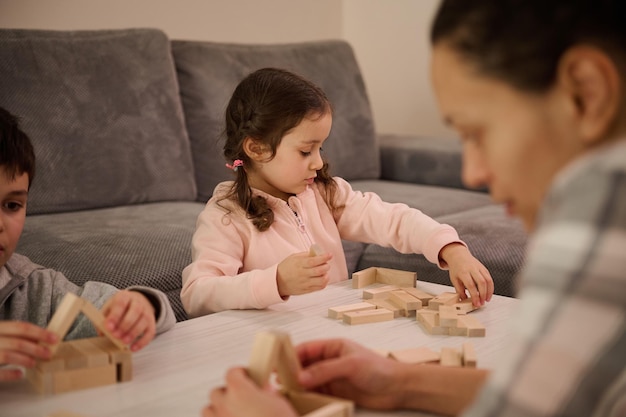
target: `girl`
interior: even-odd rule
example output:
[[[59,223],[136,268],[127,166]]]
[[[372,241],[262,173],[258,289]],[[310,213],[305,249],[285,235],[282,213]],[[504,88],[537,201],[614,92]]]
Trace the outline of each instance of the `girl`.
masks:
[[[340,239],[369,242],[392,247],[403,253],[423,253],[430,261],[450,270],[451,280],[460,296],[464,298],[466,288],[477,306],[489,300],[493,292],[493,282],[486,268],[473,257],[452,227],[440,224],[422,213],[405,205],[383,203],[376,194],[355,192],[345,180],[331,177],[321,154],[322,145],[329,135],[332,122],[331,106],[323,91],[310,82],[285,70],[267,68],[251,73],[237,86],[227,107],[224,154],[236,174],[236,181],[219,184],[198,220],[192,243],[192,263],[183,270],[182,302],[190,318],[227,309],[260,309],[284,301],[290,296],[322,289],[329,283],[347,279],[347,267]],[[326,252],[312,256],[308,252],[314,243]]]

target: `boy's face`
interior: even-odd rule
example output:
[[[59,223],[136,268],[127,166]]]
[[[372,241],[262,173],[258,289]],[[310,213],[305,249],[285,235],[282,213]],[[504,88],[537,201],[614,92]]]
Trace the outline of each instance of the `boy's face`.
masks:
[[[19,174],[13,179],[8,176],[4,167],[0,167],[0,267],[4,266],[10,258],[15,250],[24,226],[28,193],[29,179],[27,173]]]

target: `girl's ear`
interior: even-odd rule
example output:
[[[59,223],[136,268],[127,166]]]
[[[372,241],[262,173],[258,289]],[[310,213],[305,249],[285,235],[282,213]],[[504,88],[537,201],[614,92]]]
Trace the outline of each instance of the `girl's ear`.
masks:
[[[265,159],[265,155],[266,151],[265,146],[257,141],[250,137],[245,137],[243,145],[243,149],[247,156],[254,161],[259,162]]]
[[[560,81],[565,87],[575,106],[577,123],[580,136],[584,143],[589,144],[601,141],[613,133],[619,116],[622,98],[621,81],[616,65],[605,52],[592,46],[581,45],[572,48],[565,53],[560,61],[558,74]]]

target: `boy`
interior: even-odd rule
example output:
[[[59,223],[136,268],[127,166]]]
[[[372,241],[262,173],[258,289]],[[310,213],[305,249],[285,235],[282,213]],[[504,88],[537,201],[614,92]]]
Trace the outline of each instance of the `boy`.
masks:
[[[166,295],[155,289],[137,286],[121,291],[108,284],[90,281],[82,287],[75,285],[60,273],[32,263],[28,258],[14,253],[24,226],[28,194],[35,170],[35,158],[32,145],[27,135],[21,130],[15,117],[0,106],[0,364],[16,365],[24,367],[33,367],[36,359],[48,359],[51,353],[41,342],[52,344],[60,342],[55,334],[44,329],[66,292],[72,292],[101,308],[106,318],[105,325],[115,337],[130,345],[131,351],[136,351],[147,345],[156,334],[170,329],[175,323],[175,317]],[[96,332],[88,319],[81,314],[68,333],[67,338],[72,339],[95,336]],[[22,378],[22,371],[13,367],[0,368],[0,381]]]

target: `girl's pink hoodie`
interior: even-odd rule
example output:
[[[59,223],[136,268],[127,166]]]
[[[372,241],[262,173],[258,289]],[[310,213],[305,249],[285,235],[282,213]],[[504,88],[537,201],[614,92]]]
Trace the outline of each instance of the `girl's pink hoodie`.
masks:
[[[266,197],[274,213],[274,223],[264,232],[259,232],[235,201],[221,199],[230,189],[232,182],[218,184],[213,196],[197,219],[197,228],[192,240],[192,263],[183,270],[181,297],[183,305],[191,318],[227,309],[261,309],[288,300],[279,296],[276,279],[277,265],[291,254],[308,251],[314,242],[331,255],[330,283],[349,279],[341,239],[377,244],[393,248],[402,253],[421,253],[431,262],[445,268],[439,261],[438,254],[445,245],[456,241],[463,244],[454,228],[437,222],[420,211],[403,204],[383,202],[375,193],[354,191],[346,180],[335,177],[338,188],[335,205],[344,207],[333,215],[324,200],[316,183],[301,194],[290,197],[288,202],[254,189],[254,194]]]

